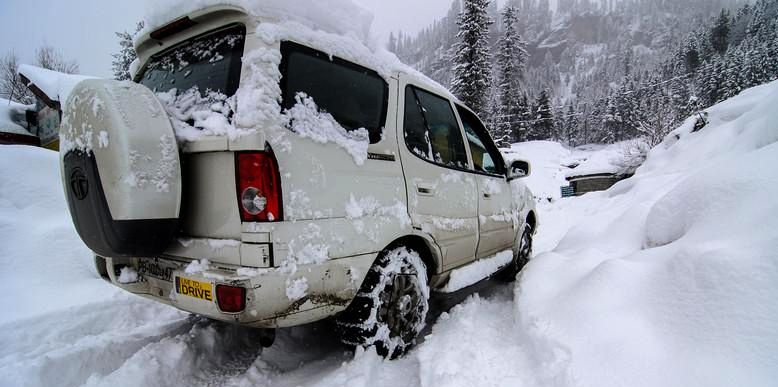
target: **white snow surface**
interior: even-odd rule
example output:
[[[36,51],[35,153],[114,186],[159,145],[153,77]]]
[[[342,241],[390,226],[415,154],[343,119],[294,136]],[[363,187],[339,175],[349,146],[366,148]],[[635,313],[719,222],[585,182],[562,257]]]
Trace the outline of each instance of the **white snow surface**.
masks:
[[[625,141],[620,143],[605,145],[592,145],[580,147],[574,150],[574,157],[577,156],[577,160],[573,161],[580,164],[573,169],[566,172],[566,177],[572,177],[599,174],[618,174],[621,169],[619,162],[624,156],[624,147],[628,145]]]
[[[7,292],[0,302],[5,313],[0,314],[0,382],[10,386],[206,386],[394,386],[398,384],[413,386],[772,386],[778,378],[778,235],[778,173],[773,166],[778,165],[778,82],[751,89],[710,109],[710,124],[700,132],[672,136],[652,150],[637,174],[606,191],[539,204],[540,227],[535,238],[535,254],[514,285],[500,285],[490,294],[474,295],[447,312],[440,314],[417,346],[399,361],[381,360],[372,348],[351,353],[341,349],[328,326],[320,324],[280,330],[274,347],[261,351],[258,331],[202,319],[123,292],[105,283],[94,273],[91,253],[81,244],[71,224],[60,186],[57,154],[32,147],[0,146],[0,255],[3,265],[0,276]],[[531,148],[525,153],[533,165],[557,164],[562,159]],[[554,180],[536,186],[559,184]]]
[[[493,256],[482,259],[474,263],[452,271],[449,280],[441,291],[444,292],[454,292],[472,285],[483,279],[488,277],[497,272],[500,268],[504,267],[510,263],[513,257],[513,250],[505,250]]]
[[[26,77],[45,94],[50,100],[60,102],[63,107],[74,87],[80,82],[87,79],[95,79],[96,77],[82,75],[66,74],[26,64],[21,64],[18,69],[18,72]]]

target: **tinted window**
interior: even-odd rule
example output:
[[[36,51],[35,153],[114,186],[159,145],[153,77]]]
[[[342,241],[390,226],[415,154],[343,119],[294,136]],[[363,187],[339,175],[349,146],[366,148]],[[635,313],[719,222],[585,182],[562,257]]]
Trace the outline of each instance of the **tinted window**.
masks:
[[[458,106],[456,107],[462,121],[465,131],[473,160],[473,166],[476,171],[494,174],[504,174],[504,169],[503,160],[497,148],[489,136],[487,131],[477,117],[469,111]]]
[[[234,95],[238,88],[240,79],[241,59],[243,54],[245,35],[245,26],[235,26],[210,34],[186,42],[151,58],[142,75],[139,82],[155,92],[166,92],[174,88],[181,92],[197,86],[202,94],[210,90],[230,96]]]
[[[364,128],[369,132],[371,144],[380,141],[386,116],[388,96],[388,85],[377,73],[349,62],[329,56],[321,52],[290,42],[281,42],[282,59],[281,70],[282,106],[285,110],[292,108],[296,102],[294,97],[299,93],[304,93],[313,99],[319,109],[331,114],[339,124],[349,131]]]
[[[406,143],[410,150],[420,157],[436,163],[451,167],[466,168],[468,164],[463,139],[453,111],[448,100],[409,85],[406,89],[404,127],[404,132]]]

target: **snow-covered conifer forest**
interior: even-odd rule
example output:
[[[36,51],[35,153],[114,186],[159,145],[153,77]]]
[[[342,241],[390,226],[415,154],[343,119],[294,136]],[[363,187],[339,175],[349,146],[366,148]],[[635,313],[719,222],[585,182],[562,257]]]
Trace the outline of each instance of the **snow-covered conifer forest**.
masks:
[[[515,141],[551,139],[573,146],[596,142],[611,143],[641,137],[654,144],[691,114],[737,94],[743,90],[778,78],[778,6],[774,0],[743,1],[739,0],[633,0],[613,1],[565,0],[512,0],[498,6],[496,1],[466,1],[455,0],[447,15],[413,37],[400,31],[390,36],[389,48],[403,60],[442,84],[458,90],[460,83],[476,81],[456,70],[462,66],[452,66],[465,48],[459,37],[471,30],[486,29],[489,38],[480,41],[481,59],[491,65],[479,64],[478,69],[490,67],[490,80],[478,93],[487,102],[481,117],[491,124],[493,137]],[[469,15],[468,4],[478,5],[492,24],[475,23]],[[518,45],[510,61],[506,61],[506,39]],[[520,85],[506,94],[505,87],[516,82]],[[512,9],[510,19],[505,16],[507,7]],[[505,79],[506,66],[513,75]],[[506,134],[506,125],[514,129]]]

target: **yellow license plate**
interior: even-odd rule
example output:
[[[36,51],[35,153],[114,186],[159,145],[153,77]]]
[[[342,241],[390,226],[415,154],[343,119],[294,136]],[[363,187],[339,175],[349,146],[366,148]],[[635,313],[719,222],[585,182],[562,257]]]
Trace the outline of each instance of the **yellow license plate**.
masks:
[[[176,277],[175,280],[177,293],[188,296],[208,301],[213,301],[213,297],[212,284],[208,282],[203,282],[181,277]]]

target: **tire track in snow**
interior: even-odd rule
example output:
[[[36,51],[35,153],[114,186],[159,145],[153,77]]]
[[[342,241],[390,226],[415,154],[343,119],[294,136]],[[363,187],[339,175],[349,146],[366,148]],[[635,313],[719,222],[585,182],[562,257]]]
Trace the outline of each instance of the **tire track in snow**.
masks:
[[[124,296],[115,301],[87,305],[23,321],[4,324],[0,330],[14,333],[0,337],[0,380],[15,386],[77,386],[83,384],[91,375],[106,373],[120,366],[122,362],[143,347],[165,336],[179,333],[187,323],[187,315],[136,297]]]

